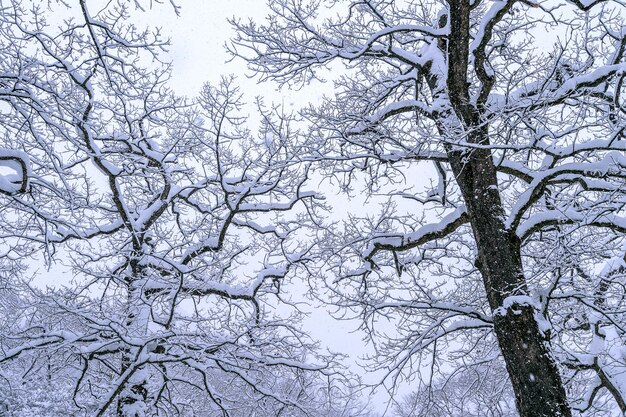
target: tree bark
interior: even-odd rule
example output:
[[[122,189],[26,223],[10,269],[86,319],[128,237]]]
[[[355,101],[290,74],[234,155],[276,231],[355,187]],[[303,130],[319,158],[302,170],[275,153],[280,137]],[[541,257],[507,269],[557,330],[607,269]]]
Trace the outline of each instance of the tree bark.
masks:
[[[550,353],[547,337],[540,331],[533,306],[517,302],[502,308],[506,297],[528,294],[521,256],[521,243],[513,231],[507,230],[504,222],[505,218],[492,154],[489,148],[489,137],[488,124],[483,120],[479,111],[470,101],[467,74],[468,68],[470,33],[470,4],[468,0],[450,0],[450,33],[447,45],[448,69],[447,90],[455,113],[461,123],[460,134],[464,135],[466,141],[479,146],[470,149],[449,147],[448,154],[451,166],[465,201],[477,248],[477,265],[482,275],[490,306],[494,312],[494,329],[516,396],[516,405],[521,417],[570,417],[571,413],[558,369]]]
[[[132,274],[124,280],[127,287],[126,307],[127,309],[126,328],[131,335],[141,337],[145,331],[142,327],[140,309],[147,308],[141,304],[141,297],[137,295],[143,291],[142,287],[137,288],[136,282],[144,273],[144,268],[135,260],[140,258],[138,249],[135,255],[129,262],[129,264]],[[123,384],[125,385],[118,399],[117,406],[117,417],[140,417],[142,414],[141,410],[145,405],[149,394],[144,377],[137,378],[135,373]],[[131,354],[128,350],[123,350],[122,353],[120,375],[127,371],[133,361]]]
[[[490,151],[483,149],[464,154],[457,152],[451,155],[453,170],[464,196],[478,251],[477,265],[482,275],[490,306],[494,312],[494,327],[498,342],[506,364],[516,397],[516,405],[521,417],[570,417],[571,413],[558,369],[551,356],[545,335],[541,332],[534,316],[535,312],[532,306],[512,302],[508,308],[503,308],[506,297],[528,294],[520,253],[520,243],[516,236],[505,228],[502,205],[497,187],[495,169]]]

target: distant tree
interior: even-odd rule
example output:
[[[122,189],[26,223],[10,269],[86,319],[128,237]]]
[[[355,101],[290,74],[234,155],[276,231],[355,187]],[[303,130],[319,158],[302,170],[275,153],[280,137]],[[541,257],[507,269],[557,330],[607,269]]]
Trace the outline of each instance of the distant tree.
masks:
[[[0,19],[0,147],[16,151],[0,153],[0,158],[28,162],[28,175],[9,174],[0,204],[1,256],[9,263],[36,257],[63,265],[72,276],[59,276],[48,282],[21,280],[15,271],[3,277],[0,310],[0,414],[9,416],[50,415],[120,416],[319,416],[360,415],[362,410],[355,399],[346,399],[350,382],[339,373],[334,356],[316,355],[314,342],[298,328],[299,310],[283,292],[293,272],[307,262],[309,247],[293,235],[305,236],[318,203],[316,193],[304,189],[309,167],[301,158],[304,150],[286,115],[258,104],[261,124],[257,135],[247,129],[242,98],[232,78],[224,78],[218,86],[205,86],[198,98],[188,102],[168,90],[169,67],[161,51],[167,44],[156,31],[131,25],[129,1],[113,1],[91,8],[86,0],[71,2],[3,1]]]
[[[495,336],[513,388],[518,413],[524,417],[572,416],[572,410],[593,415],[625,408],[624,252],[626,172],[624,103],[625,52],[624,7],[620,2],[592,1],[477,0],[419,1],[363,0],[342,2],[281,0],[268,3],[272,11],[266,23],[233,21],[239,32],[230,49],[263,79],[293,86],[333,76],[336,94],[304,112],[329,175],[350,192],[362,192],[383,207],[378,215],[362,215],[355,209],[343,228],[336,225],[327,229],[324,272],[330,268],[328,289],[339,305],[360,311],[377,349],[371,365],[384,370],[392,384],[401,376],[421,376],[415,364],[434,368],[464,365],[462,352],[471,352],[482,337]]]

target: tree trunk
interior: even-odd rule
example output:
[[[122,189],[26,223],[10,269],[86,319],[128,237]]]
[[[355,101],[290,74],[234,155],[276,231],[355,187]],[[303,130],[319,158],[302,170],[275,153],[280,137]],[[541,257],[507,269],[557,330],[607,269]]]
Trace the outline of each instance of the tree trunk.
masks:
[[[145,380],[140,383],[133,383],[130,387],[125,389],[125,393],[118,398],[117,409],[117,417],[140,417],[144,415],[146,401],[148,393],[145,384]]]
[[[138,277],[142,276],[144,272],[143,268],[139,266],[133,259],[130,263],[133,272],[131,276],[125,279],[127,290],[126,308],[127,308],[126,328],[131,336],[142,337],[147,330],[147,325],[146,318],[148,313],[141,310],[146,308],[142,301],[140,295],[143,289],[137,286]],[[144,377],[145,370],[139,369],[137,372],[132,374],[126,383],[118,399],[117,406],[117,417],[139,417],[144,416],[145,409],[148,396],[147,382]],[[121,367],[120,374],[126,372],[133,362],[131,355],[130,349],[122,350]],[[139,258],[138,254],[135,258]]]
[[[503,306],[507,297],[528,294],[520,253],[520,242],[514,234],[505,229],[504,213],[497,185],[496,171],[490,150],[476,149],[468,153],[450,152],[452,167],[464,197],[478,250],[477,265],[482,275],[490,306],[494,312],[494,328],[516,396],[516,405],[521,417],[567,417],[571,416],[561,378],[549,351],[548,340],[540,330],[534,315],[534,308],[518,299]]]
[[[541,332],[534,316],[534,307],[514,299],[503,308],[506,297],[528,295],[520,253],[521,243],[514,232],[507,230],[504,223],[505,218],[492,154],[489,148],[489,129],[479,110],[470,100],[468,78],[470,31],[470,0],[450,0],[450,33],[445,51],[448,59],[447,90],[454,111],[460,122],[459,137],[464,137],[467,142],[478,145],[474,147],[448,147],[448,157],[465,201],[478,252],[477,265],[482,275],[489,303],[494,313],[494,329],[515,392],[517,409],[521,417],[570,417],[571,413],[558,369],[550,353],[545,335]]]

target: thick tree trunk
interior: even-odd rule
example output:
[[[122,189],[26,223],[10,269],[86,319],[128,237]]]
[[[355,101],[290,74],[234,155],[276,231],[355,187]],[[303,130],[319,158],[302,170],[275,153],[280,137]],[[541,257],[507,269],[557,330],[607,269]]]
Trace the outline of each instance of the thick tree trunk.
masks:
[[[571,413],[558,369],[550,353],[545,335],[541,332],[535,317],[534,307],[511,297],[527,295],[528,291],[524,275],[520,251],[521,243],[514,233],[506,229],[504,222],[505,218],[492,155],[490,148],[488,124],[481,116],[479,109],[471,103],[468,85],[468,76],[470,32],[470,0],[449,0],[450,10],[450,34],[447,42],[439,47],[445,47],[448,60],[447,92],[459,123],[459,137],[476,146],[456,148],[452,145],[448,147],[448,157],[466,204],[478,251],[477,265],[482,275],[489,303],[494,313],[494,327],[498,342],[504,358],[516,397],[516,405],[521,417],[570,417]]]
[[[527,295],[528,291],[523,272],[520,250],[520,243],[516,236],[506,230],[504,223],[504,213],[497,185],[496,171],[490,150],[477,149],[465,154],[454,152],[450,153],[453,169],[465,199],[478,250],[477,264],[482,275],[489,302],[494,313],[494,328],[516,396],[516,405],[521,417],[567,417],[571,416],[561,378],[557,368],[550,354],[546,338],[539,328],[533,307],[518,299],[505,300],[511,296]]]

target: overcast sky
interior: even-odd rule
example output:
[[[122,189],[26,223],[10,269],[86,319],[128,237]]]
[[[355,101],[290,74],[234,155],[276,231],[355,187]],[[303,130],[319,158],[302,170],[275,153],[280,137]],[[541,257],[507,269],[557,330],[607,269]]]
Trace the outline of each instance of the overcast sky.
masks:
[[[303,104],[308,101],[322,96],[323,91],[331,92],[332,86],[320,90],[319,85],[302,91],[292,92],[287,89],[278,92],[276,86],[269,83],[257,84],[257,79],[247,78],[252,74],[241,60],[232,60],[224,46],[235,33],[226,20],[234,17],[246,20],[250,18],[261,20],[269,14],[269,9],[264,0],[231,0],[224,2],[213,0],[206,1],[188,0],[174,0],[181,6],[179,18],[174,14],[169,4],[162,4],[137,15],[142,19],[151,19],[147,23],[161,27],[165,35],[169,36],[172,44],[169,53],[174,65],[173,77],[171,83],[177,92],[189,96],[195,95],[205,82],[217,83],[222,75],[235,74],[251,100],[255,95],[262,95],[269,101],[275,101],[287,105]]]

